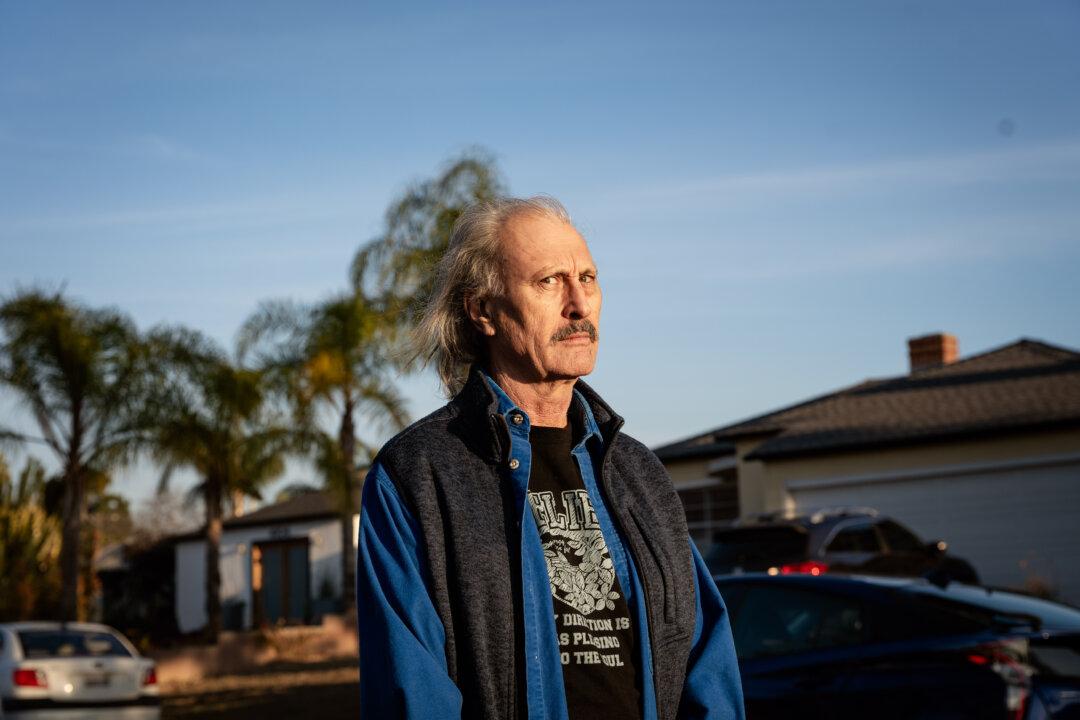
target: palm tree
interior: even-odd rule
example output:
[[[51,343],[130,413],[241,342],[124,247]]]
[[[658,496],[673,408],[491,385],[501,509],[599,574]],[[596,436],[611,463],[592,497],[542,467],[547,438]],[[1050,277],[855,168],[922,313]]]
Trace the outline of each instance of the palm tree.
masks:
[[[413,321],[415,311],[430,292],[433,279],[432,269],[446,250],[453,226],[465,208],[476,202],[491,199],[505,193],[505,188],[494,158],[483,149],[473,149],[447,164],[438,177],[416,183],[391,204],[385,215],[385,230],[361,249],[353,259],[351,275],[356,290],[376,295],[407,324]]]
[[[208,641],[216,642],[221,626],[220,570],[219,560],[224,504],[236,492],[259,499],[259,488],[284,473],[286,456],[296,447],[296,434],[276,415],[268,402],[264,373],[235,364],[216,345],[195,331],[180,329],[163,329],[153,332],[151,343],[160,362],[161,388],[155,400],[156,412],[150,439],[153,455],[164,467],[159,488],[164,491],[174,470],[183,466],[195,470],[201,481],[194,490],[202,499],[205,512],[206,575],[205,580],[207,626],[204,631]]]
[[[314,451],[315,465],[340,515],[342,527],[342,598],[347,607],[353,602],[354,569],[352,521],[359,508],[355,497],[361,482],[359,466],[375,452],[356,435],[360,415],[397,430],[407,423],[406,405],[391,382],[388,349],[393,344],[395,318],[359,293],[345,293],[310,306],[281,302],[265,302],[242,327],[239,338],[240,356],[255,354],[256,364],[271,376],[278,396],[287,399],[292,408],[296,427],[305,434],[308,448]],[[336,434],[330,435],[320,429],[329,423],[336,426]]]
[[[62,584],[61,619],[78,620],[82,595],[80,584],[80,551],[88,482],[133,459],[143,438],[146,354],[135,327],[126,316],[116,311],[90,309],[70,303],[60,295],[31,290],[15,294],[0,305],[0,327],[4,334],[0,349],[0,383],[12,389],[34,418],[37,433],[0,427],[0,438],[42,444],[51,450],[60,465],[58,477],[61,488],[60,512],[62,527],[60,558]]]

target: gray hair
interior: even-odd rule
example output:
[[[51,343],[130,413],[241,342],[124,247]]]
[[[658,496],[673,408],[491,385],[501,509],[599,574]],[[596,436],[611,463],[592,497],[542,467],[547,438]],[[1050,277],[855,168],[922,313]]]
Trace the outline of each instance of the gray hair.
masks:
[[[525,213],[544,215],[571,224],[571,218],[562,204],[550,196],[537,196],[526,199],[505,197],[479,202],[466,208],[455,224],[446,250],[434,269],[434,285],[413,335],[413,346],[417,357],[427,363],[434,361],[440,380],[447,395],[452,396],[464,386],[471,364],[486,358],[485,341],[467,314],[466,300],[470,298],[481,300],[498,296],[504,292],[500,260],[501,233],[505,223],[513,217]]]

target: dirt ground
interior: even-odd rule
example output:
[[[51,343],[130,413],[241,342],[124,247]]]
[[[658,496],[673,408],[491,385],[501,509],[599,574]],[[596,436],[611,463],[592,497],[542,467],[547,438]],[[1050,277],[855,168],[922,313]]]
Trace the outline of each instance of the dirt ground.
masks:
[[[354,659],[298,664],[274,663],[245,674],[226,675],[185,683],[162,684],[163,720],[264,720],[268,718],[317,718],[321,720],[357,720],[359,716],[358,662]]]

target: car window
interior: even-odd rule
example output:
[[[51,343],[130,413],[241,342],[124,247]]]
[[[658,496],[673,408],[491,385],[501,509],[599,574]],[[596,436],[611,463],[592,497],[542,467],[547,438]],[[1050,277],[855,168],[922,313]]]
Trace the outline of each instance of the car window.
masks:
[[[857,600],[840,596],[784,587],[769,587],[757,586],[748,588],[733,624],[733,635],[738,657],[745,660],[763,657],[785,655],[820,649],[858,644],[865,640],[863,609]]]
[[[116,636],[107,632],[78,631],[67,629],[65,630],[24,630],[17,633],[25,658],[30,659],[72,657],[93,657],[110,656],[131,657],[130,653]]]
[[[718,582],[717,586],[723,600],[728,613],[729,622],[734,622],[734,618],[738,615],[741,605],[742,599],[746,592],[746,588],[744,584]]]
[[[895,522],[886,520],[881,522],[878,527],[882,534],[885,542],[892,552],[903,553],[918,553],[924,551],[924,544],[912,533]]]
[[[923,598],[901,591],[893,593],[893,601],[874,608],[871,636],[875,642],[899,642],[921,638],[944,637],[982,632],[990,626],[986,617],[980,613],[972,613],[960,606],[925,602]]]
[[[705,556],[707,566],[713,574],[731,572],[736,566],[746,570],[760,570],[771,566],[804,558],[807,552],[808,538],[805,530],[792,526],[739,528],[714,533],[714,543]]]
[[[826,551],[834,553],[847,552],[879,552],[880,546],[874,527],[869,524],[850,526],[840,530],[827,547]]]

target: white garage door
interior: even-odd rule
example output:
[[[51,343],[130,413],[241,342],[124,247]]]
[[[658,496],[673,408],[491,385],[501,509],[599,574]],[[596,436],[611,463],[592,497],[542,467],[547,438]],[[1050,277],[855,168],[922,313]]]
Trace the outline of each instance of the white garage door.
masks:
[[[1080,456],[1056,456],[1052,458],[1028,459],[1004,464],[942,468],[888,475],[792,481],[787,484],[799,510],[850,505],[873,507],[911,527],[926,540],[942,539],[949,543],[949,552],[971,560],[985,584],[1004,587],[1030,588],[1042,582],[1056,588],[1061,599],[1080,605]]]

